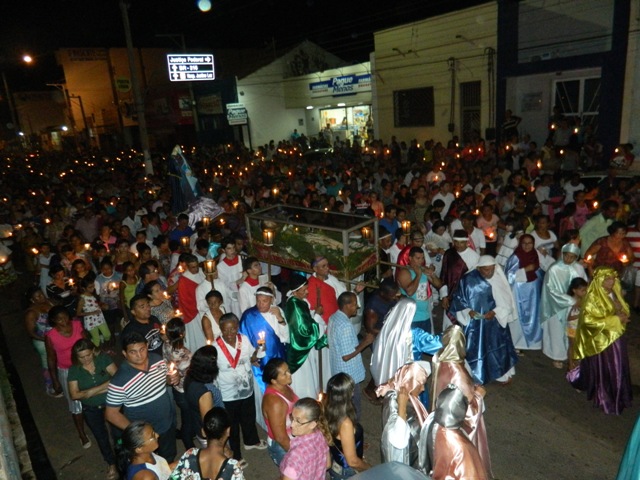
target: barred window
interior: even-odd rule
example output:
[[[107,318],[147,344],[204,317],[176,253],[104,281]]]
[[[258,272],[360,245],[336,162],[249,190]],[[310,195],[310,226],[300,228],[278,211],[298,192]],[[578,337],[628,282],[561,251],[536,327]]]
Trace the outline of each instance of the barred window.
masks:
[[[405,127],[434,126],[434,92],[433,87],[424,87],[420,88],[394,91],[394,121],[395,127]]]

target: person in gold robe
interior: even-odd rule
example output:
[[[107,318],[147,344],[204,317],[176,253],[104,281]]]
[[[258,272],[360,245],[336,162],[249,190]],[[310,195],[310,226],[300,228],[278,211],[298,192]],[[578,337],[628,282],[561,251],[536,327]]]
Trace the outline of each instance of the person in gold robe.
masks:
[[[626,339],[623,335],[630,318],[628,305],[624,300],[618,274],[613,268],[601,266],[595,270],[593,279],[586,293],[574,340],[573,355],[575,360],[580,360],[580,364],[567,374],[567,378],[575,388],[586,390],[588,399],[608,414],[621,414],[623,409],[631,405],[632,395],[629,362]]]

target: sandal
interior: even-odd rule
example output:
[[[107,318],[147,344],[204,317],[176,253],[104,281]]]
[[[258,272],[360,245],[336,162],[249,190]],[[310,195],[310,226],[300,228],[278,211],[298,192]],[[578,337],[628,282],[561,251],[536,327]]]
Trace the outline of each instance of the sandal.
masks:
[[[254,449],[263,450],[267,448],[267,443],[265,440],[261,439],[258,444],[252,445],[245,445],[245,449],[249,450]]]

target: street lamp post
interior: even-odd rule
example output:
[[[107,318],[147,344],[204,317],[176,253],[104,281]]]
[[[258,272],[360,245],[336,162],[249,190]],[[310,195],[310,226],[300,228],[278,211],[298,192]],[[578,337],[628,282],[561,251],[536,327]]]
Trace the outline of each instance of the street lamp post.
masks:
[[[17,116],[14,103],[13,102],[12,96],[6,76],[3,70],[1,74],[8,105],[10,112],[13,129],[16,138],[20,130]]]
[[[144,100],[142,95],[134,53],[128,11],[128,6],[126,0],[120,0],[119,4],[120,6],[124,26],[132,86],[135,102],[140,136],[140,140],[144,156],[145,173],[149,174],[153,174],[153,166],[151,158],[147,126],[146,122]]]

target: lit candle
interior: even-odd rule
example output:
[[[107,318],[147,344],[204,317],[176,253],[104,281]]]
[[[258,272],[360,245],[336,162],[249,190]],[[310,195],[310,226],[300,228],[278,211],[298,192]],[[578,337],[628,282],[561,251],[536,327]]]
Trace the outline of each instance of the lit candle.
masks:
[[[536,163],[538,169],[541,169],[542,168],[542,164],[541,161],[538,161],[537,164]]]
[[[319,392],[317,398],[318,402],[323,403],[324,396],[323,392]]]
[[[45,218],[45,224],[49,224],[51,221],[49,218]]]
[[[553,122],[551,125],[551,130],[555,130],[556,128],[556,126]]]
[[[213,260],[206,260],[205,263],[205,273],[210,274],[212,274],[214,271],[215,265],[215,261]]]
[[[35,254],[33,255],[38,255],[39,253],[38,249],[34,247],[34,248],[31,249],[31,253]]]
[[[411,223],[409,220],[405,220],[401,222],[401,227],[405,235],[409,235],[411,230]]]
[[[178,270],[180,273],[184,272],[184,267],[181,265],[178,266]]]
[[[208,346],[212,345],[212,340],[208,339],[206,341],[206,345],[208,345]]]
[[[174,375],[176,372],[176,368],[174,362],[171,362],[169,365],[169,375]]]
[[[271,246],[273,245],[274,231],[269,229],[265,229],[263,232],[263,243],[267,246]]]
[[[479,215],[480,213],[479,209],[476,209],[474,212],[475,215]]]
[[[178,317],[182,316],[182,312],[178,309],[176,309],[175,312],[175,316]]]
[[[562,155],[564,154],[564,150],[562,149],[560,149],[559,154]]]
[[[0,255],[0,264],[5,264],[3,263],[7,262],[8,258],[6,255]]]
[[[115,282],[111,282],[110,287],[111,285],[111,288],[115,290],[117,287],[117,283]]]
[[[161,326],[161,334],[164,335],[166,334],[166,326],[167,325],[163,324]]]
[[[258,347],[257,358],[264,358],[266,354],[266,342],[265,338],[266,334],[265,331],[262,331],[258,332],[258,337],[259,337],[257,341]]]
[[[203,226],[207,228],[209,227],[211,219],[209,218],[211,217],[203,217],[202,220]]]
[[[232,204],[233,208],[236,209],[238,208],[239,204],[239,202],[237,201],[233,201]]]
[[[629,260],[626,254],[623,254],[620,259],[622,263],[627,263]]]
[[[274,187],[272,190],[273,197],[276,197],[278,195],[279,191],[277,187]]]
[[[69,278],[68,280],[68,284],[69,286],[73,286],[74,284],[74,280],[73,278]]]
[[[220,226],[224,226],[226,222],[224,219],[225,218],[220,218],[219,222]]]
[[[494,232],[490,232],[488,236],[489,236],[490,239],[493,239],[495,236]]]
[[[458,198],[459,198],[460,194],[460,192],[458,191],[455,192],[455,197]]]
[[[598,201],[594,201],[593,204],[593,208],[596,209],[597,209],[599,204]]]
[[[590,262],[592,258],[592,255],[587,255],[586,259],[585,260],[586,262]]]
[[[579,133],[579,129],[577,128],[578,127],[574,128],[574,134],[578,134]]]
[[[185,236],[184,236],[180,239],[182,247],[188,247],[190,243],[190,241],[189,237]]]
[[[163,294],[164,298],[167,299],[169,298],[169,295],[167,291],[164,291]]]
[[[363,239],[367,239],[367,240],[371,238],[371,229],[368,227],[363,227],[361,231],[362,231],[362,235]]]

